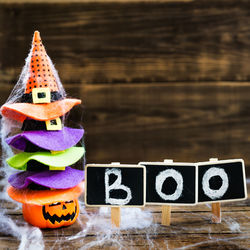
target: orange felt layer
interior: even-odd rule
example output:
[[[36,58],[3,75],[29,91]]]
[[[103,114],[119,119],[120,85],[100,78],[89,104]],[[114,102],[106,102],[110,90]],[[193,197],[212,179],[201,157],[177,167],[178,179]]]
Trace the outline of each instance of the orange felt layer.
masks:
[[[44,121],[54,119],[59,117],[63,115],[72,109],[72,107],[76,105],[81,104],[81,100],[77,99],[63,99],[58,101],[50,103],[41,104],[25,103],[20,103],[6,104],[1,107],[1,112],[3,116],[16,120],[20,122],[23,122],[27,117],[35,120]]]
[[[7,191],[9,195],[12,199],[17,201],[21,203],[30,204],[41,205],[48,204],[65,201],[77,199],[83,191],[84,189],[84,181],[72,188],[64,190],[59,189],[55,190],[31,190],[27,188],[23,189],[17,189],[11,186],[7,189]]]

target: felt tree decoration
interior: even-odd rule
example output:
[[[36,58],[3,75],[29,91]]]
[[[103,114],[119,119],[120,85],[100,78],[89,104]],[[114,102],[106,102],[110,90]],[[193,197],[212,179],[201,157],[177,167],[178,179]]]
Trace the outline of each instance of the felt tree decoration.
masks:
[[[69,167],[82,158],[85,152],[84,147],[79,147],[75,146],[81,139],[84,133],[84,129],[77,129],[64,126],[64,115],[68,112],[76,105],[81,103],[81,100],[67,98],[57,73],[51,61],[46,52],[41,40],[39,32],[35,31],[33,38],[32,47],[27,59],[19,80],[7,102],[1,108],[1,112],[4,117],[19,122],[22,132],[6,139],[7,144],[21,152],[6,160],[10,167],[20,170],[24,170],[10,176],[8,180],[11,186],[8,189],[8,193],[11,198],[23,204],[23,216],[26,221],[35,226],[42,228],[56,228],[70,225],[74,223],[79,213],[78,197],[82,193],[83,189],[84,171]]]

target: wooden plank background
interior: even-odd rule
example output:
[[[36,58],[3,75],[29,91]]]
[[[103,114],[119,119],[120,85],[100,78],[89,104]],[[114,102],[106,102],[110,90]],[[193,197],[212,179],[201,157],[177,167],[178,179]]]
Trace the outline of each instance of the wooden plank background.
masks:
[[[113,161],[120,161],[124,163],[135,163],[141,161],[158,161],[168,157],[178,161],[202,161],[214,156],[221,159],[234,158],[243,158],[250,166],[250,138],[249,134],[250,118],[250,1],[216,0],[208,1],[180,1],[176,2],[166,1],[100,2],[85,1],[76,3],[63,2],[57,3],[8,3],[0,2],[0,85],[1,89],[0,104],[4,103],[19,75],[30,47],[33,30],[39,30],[48,53],[55,64],[63,83],[70,96],[78,97],[83,100],[83,105],[71,111],[70,118],[76,123],[82,123],[86,131],[85,141],[87,153],[87,162],[106,163]]]
[[[99,3],[82,3],[6,4],[2,3],[0,7],[1,55],[1,81],[8,82],[15,82],[30,46],[32,33],[35,29],[39,29],[49,54],[56,64],[64,83],[123,83],[185,81],[250,81],[249,67],[250,57],[249,42],[250,26],[250,2],[242,0],[237,1],[231,0],[198,0],[200,1],[155,2],[112,3],[103,1]]]

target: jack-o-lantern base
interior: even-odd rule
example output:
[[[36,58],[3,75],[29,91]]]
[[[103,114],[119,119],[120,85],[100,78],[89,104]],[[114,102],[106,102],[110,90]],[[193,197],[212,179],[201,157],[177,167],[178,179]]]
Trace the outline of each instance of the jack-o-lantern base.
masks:
[[[50,204],[46,204],[41,206],[40,205],[26,204],[28,203],[23,204],[23,216],[26,221],[32,225],[41,228],[57,228],[65,226],[69,226],[75,222],[79,214],[79,204],[77,199],[73,200],[61,202],[58,202]]]

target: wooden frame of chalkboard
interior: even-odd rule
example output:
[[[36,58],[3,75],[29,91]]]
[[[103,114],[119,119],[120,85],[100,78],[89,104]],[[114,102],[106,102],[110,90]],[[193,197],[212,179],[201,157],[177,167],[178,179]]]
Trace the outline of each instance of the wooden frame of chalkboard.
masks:
[[[227,160],[220,160],[203,162],[199,162],[197,163],[198,167],[198,204],[207,203],[227,202],[244,200],[247,199],[247,192],[246,181],[245,168],[244,161],[241,159],[231,159]],[[221,196],[223,197],[221,198],[217,198],[213,200],[209,199],[209,196],[205,201],[204,198],[205,195],[204,188],[201,186],[204,185],[201,180],[201,176],[204,180],[204,169],[207,168],[206,172],[207,174],[208,170],[214,167],[217,167],[217,165],[220,165],[222,169],[222,167],[227,168],[232,168],[228,171],[235,171],[231,174],[233,174],[234,178],[228,178],[228,185],[229,191],[225,191],[225,193],[226,194]],[[237,178],[236,177],[236,165],[237,163],[241,164],[241,168],[240,175],[242,175]],[[233,196],[234,195],[239,195],[240,192],[242,196],[241,198],[229,198],[231,194],[227,194],[226,192],[234,192]],[[233,186],[237,187],[238,189],[237,191]],[[224,175],[224,171],[220,174]],[[209,179],[205,182],[208,183]],[[203,201],[201,198],[203,195]],[[199,169],[203,168],[202,171]],[[213,178],[211,177],[207,176],[209,177],[208,178]],[[222,183],[223,185],[223,181],[222,179]],[[234,166],[231,165],[233,164]],[[234,168],[235,170],[232,169]]]
[[[147,182],[146,193],[149,186],[149,184],[147,176],[147,166],[157,166],[161,167],[168,166],[172,166],[177,168],[179,167],[181,168],[186,167],[188,168],[189,166],[193,168],[193,173],[190,175],[194,177],[194,181],[192,185],[193,187],[194,194],[193,195],[193,202],[188,203],[186,202],[181,203],[169,202],[148,202],[147,199],[147,192],[146,195],[146,206],[147,204],[152,205],[160,205],[165,206],[163,205],[176,206],[193,206],[197,205],[198,199],[198,168],[196,163],[172,162],[174,161],[170,160],[165,160],[162,162],[139,162],[139,165],[142,165],[146,167],[146,184]]]
[[[146,170],[145,166],[139,165],[134,165],[130,164],[128,165],[126,164],[112,163],[110,164],[89,164],[85,166],[85,192],[84,196],[85,200],[85,205],[91,207],[144,207],[146,204]],[[89,204],[88,201],[88,169],[91,168],[106,168],[110,169],[117,168],[119,169],[124,168],[129,168],[133,169],[133,168],[138,170],[138,168],[142,169],[142,175],[143,175],[142,179],[142,183],[141,183],[143,186],[141,192],[142,190],[142,204],[140,205],[126,205],[98,204]],[[124,184],[124,180],[122,180],[122,184]],[[104,185],[103,188],[105,189]],[[136,182],[133,183],[136,184]]]

